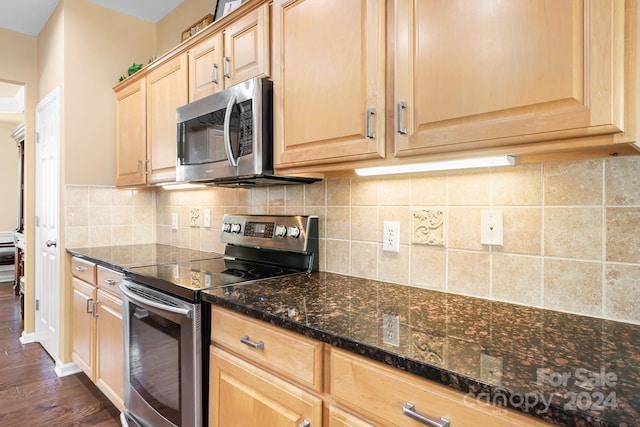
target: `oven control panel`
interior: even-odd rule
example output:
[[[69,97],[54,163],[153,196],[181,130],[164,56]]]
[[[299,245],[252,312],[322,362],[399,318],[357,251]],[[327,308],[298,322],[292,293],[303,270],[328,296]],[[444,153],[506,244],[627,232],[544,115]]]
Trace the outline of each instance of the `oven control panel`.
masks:
[[[314,216],[280,216],[258,215],[225,215],[221,227],[221,242],[238,245],[255,246],[261,246],[279,249],[296,250],[306,250],[308,239],[317,238],[317,224],[318,218]]]

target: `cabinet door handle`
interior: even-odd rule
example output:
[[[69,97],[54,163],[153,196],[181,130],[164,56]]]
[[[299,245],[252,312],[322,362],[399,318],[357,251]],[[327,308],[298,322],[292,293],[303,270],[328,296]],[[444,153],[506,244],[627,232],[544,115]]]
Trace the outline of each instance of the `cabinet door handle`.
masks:
[[[439,422],[432,420],[427,417],[416,412],[414,404],[410,402],[406,402],[402,410],[403,415],[405,415],[421,423],[430,427],[450,427],[450,422],[447,418],[441,417]]]
[[[230,58],[228,57],[224,57],[223,66],[223,72],[225,77],[227,78],[231,78],[230,73]]]
[[[368,108],[366,112],[366,137],[371,139],[375,139],[376,135],[375,136],[375,132],[372,131],[372,116],[376,114],[376,109],[374,108]]]
[[[147,158],[144,162],[144,174],[147,175],[149,174],[149,165],[148,167],[150,160],[148,159]]]
[[[143,175],[142,166],[142,160],[138,160],[137,163],[137,171],[138,175]]]
[[[99,317],[98,313],[99,301],[97,300],[93,302],[92,315],[94,318],[98,318]]]
[[[406,134],[407,133],[407,129],[404,125],[404,111],[407,107],[407,102],[403,101],[397,103],[397,121],[398,133],[402,134]]]
[[[217,64],[213,64],[212,67],[211,83],[217,84],[219,83],[218,78],[218,66]]]
[[[93,314],[93,305],[91,304],[92,306],[92,308],[89,308],[90,304],[93,300],[91,298],[86,300],[86,312],[89,314]]]
[[[246,335],[242,337],[241,336],[240,342],[249,346],[253,348],[262,350],[265,346],[263,341],[255,342],[250,340],[250,336]]]
[[[299,427],[311,427],[311,422],[307,420],[303,420],[299,425]]]

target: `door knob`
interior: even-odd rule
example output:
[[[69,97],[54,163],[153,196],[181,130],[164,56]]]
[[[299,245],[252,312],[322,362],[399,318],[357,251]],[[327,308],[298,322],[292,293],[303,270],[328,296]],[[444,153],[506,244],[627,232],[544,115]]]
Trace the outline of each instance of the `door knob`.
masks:
[[[47,240],[46,243],[45,243],[47,247],[57,246],[57,242],[51,240]]]

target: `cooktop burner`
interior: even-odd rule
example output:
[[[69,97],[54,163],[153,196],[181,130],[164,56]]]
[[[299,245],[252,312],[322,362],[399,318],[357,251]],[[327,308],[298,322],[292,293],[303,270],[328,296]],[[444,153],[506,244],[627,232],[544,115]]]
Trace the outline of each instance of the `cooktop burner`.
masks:
[[[180,262],[138,267],[133,267],[128,269],[129,276],[135,280],[190,299],[197,299],[200,290],[255,280],[295,274],[303,271],[285,268],[278,266],[263,265],[252,262],[219,258],[201,260],[185,262]]]

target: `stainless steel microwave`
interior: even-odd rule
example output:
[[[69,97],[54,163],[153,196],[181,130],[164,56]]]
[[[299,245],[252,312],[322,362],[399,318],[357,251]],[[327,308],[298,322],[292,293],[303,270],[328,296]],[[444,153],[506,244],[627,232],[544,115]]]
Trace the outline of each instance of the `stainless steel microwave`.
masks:
[[[180,182],[194,182],[220,186],[258,186],[279,183],[309,183],[318,179],[297,177],[275,176],[273,166],[273,85],[270,80],[256,77],[178,108],[177,112],[177,161],[176,180]]]

